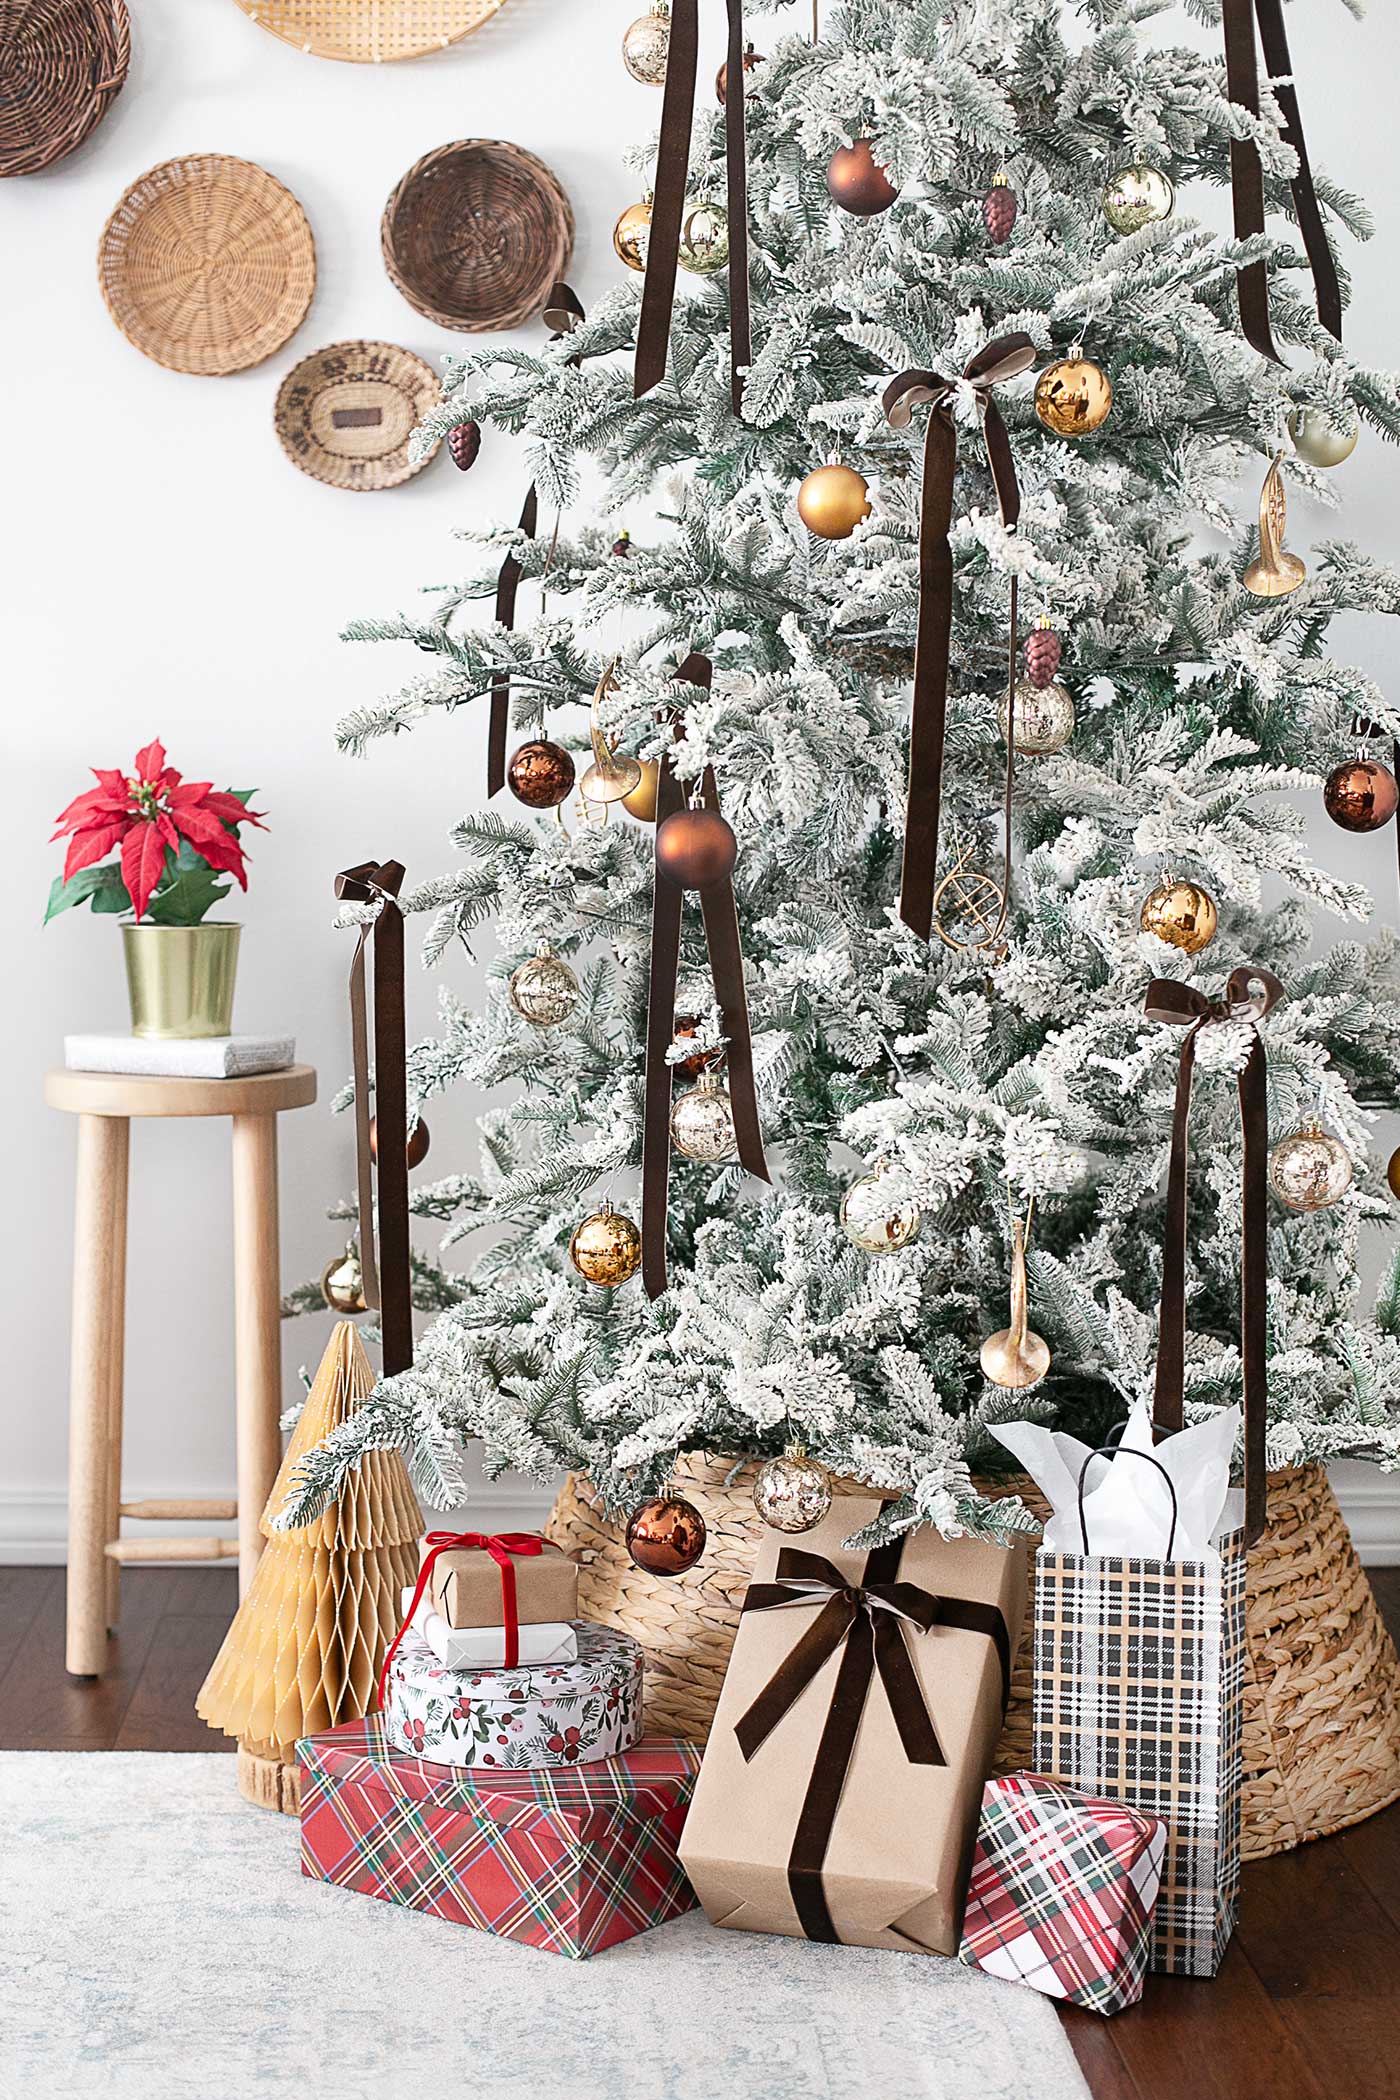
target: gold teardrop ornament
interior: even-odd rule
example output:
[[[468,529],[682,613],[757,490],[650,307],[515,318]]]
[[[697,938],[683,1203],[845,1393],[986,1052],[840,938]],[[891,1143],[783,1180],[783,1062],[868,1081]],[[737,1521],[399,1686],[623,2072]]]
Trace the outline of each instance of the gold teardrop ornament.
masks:
[[[1287,514],[1286,496],[1280,465],[1283,454],[1279,454],[1272,462],[1262,487],[1259,514],[1260,557],[1246,570],[1243,580],[1245,589],[1267,600],[1290,594],[1306,579],[1306,568],[1302,560],[1283,548]]]

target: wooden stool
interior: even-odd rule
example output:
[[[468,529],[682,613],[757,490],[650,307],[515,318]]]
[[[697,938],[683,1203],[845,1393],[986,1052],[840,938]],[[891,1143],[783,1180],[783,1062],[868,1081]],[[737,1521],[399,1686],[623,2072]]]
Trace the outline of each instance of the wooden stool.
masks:
[[[46,1076],[47,1104],[79,1116],[71,1360],[66,1664],[72,1676],[95,1679],[104,1670],[106,1633],[118,1620],[121,1563],[239,1558],[240,1596],[246,1589],[262,1549],[258,1520],[280,1463],[281,1387],[276,1115],[315,1101],[317,1076],[311,1066],[297,1065],[272,1073],[236,1079],[171,1078],[60,1070]],[[207,1117],[232,1116],[236,1393],[237,1501],[179,1499],[121,1502],[124,1327],[129,1126],[132,1117]],[[210,1538],[122,1539],[121,1518],[226,1520],[238,1517],[239,1541]]]

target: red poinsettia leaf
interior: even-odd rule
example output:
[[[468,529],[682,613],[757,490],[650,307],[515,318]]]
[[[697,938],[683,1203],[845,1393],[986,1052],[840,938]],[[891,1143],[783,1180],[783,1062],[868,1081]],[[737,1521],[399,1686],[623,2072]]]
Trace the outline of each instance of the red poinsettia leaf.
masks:
[[[56,819],[55,839],[68,831],[81,828],[89,822],[125,814],[128,806],[125,791],[119,796],[110,794],[103,788],[86,791],[74,799]]]
[[[133,902],[136,919],[140,920],[163,871],[165,843],[156,824],[142,822],[133,825],[123,840],[121,856],[122,879]]]
[[[243,853],[236,839],[217,818],[202,810],[189,810],[176,807],[171,812],[172,820],[212,869],[234,875],[242,887],[247,887]]]
[[[262,821],[264,813],[252,811],[237,795],[221,791],[211,791],[206,795],[203,806],[212,812],[227,824],[251,823],[259,828],[266,828]]]
[[[124,800],[128,798],[127,776],[118,768],[90,768],[104,790]]]
[[[180,837],[169,815],[164,812],[158,812],[155,818],[155,825],[162,838],[172,851],[177,853],[180,849]]]
[[[135,755],[135,772],[138,778],[147,783],[157,783],[165,764],[165,749],[159,739],[155,739]]]
[[[123,817],[80,829],[70,840],[64,868],[64,882],[68,881],[76,873],[100,860],[123,835],[127,828],[127,819]]]
[[[171,789],[168,798],[172,806],[185,806],[201,803],[211,792],[212,782],[185,782],[177,775],[175,779],[176,783]]]

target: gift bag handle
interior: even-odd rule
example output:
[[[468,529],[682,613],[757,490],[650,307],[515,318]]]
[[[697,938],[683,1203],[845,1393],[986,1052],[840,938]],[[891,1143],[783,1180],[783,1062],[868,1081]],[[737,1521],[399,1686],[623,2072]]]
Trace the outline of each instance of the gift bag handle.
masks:
[[[1101,1456],[1115,1457],[1125,1455],[1144,1459],[1160,1473],[1167,1487],[1170,1500],[1171,1516],[1165,1559],[1172,1559],[1178,1519],[1178,1506],[1175,1488],[1170,1476],[1160,1462],[1150,1453],[1110,1441],[1087,1454],[1079,1473],[1077,1484],[1077,1500],[1084,1555],[1089,1555],[1087,1520],[1084,1504],[1084,1484],[1090,1466],[1094,1459]]]

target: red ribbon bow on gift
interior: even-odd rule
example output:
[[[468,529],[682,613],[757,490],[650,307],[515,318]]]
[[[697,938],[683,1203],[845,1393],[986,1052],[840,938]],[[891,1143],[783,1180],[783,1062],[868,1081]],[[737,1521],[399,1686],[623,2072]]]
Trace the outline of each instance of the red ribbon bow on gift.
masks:
[[[447,1550],[483,1550],[500,1568],[506,1668],[516,1668],[519,1661],[519,1627],[514,1557],[528,1558],[540,1556],[546,1549],[561,1550],[537,1534],[511,1533],[492,1535],[476,1532],[433,1531],[425,1535],[424,1544],[428,1549],[423,1559],[409,1610],[385,1657],[380,1676],[378,1702],[383,1711],[390,1665],[404,1636],[415,1617],[437,1560]]]

